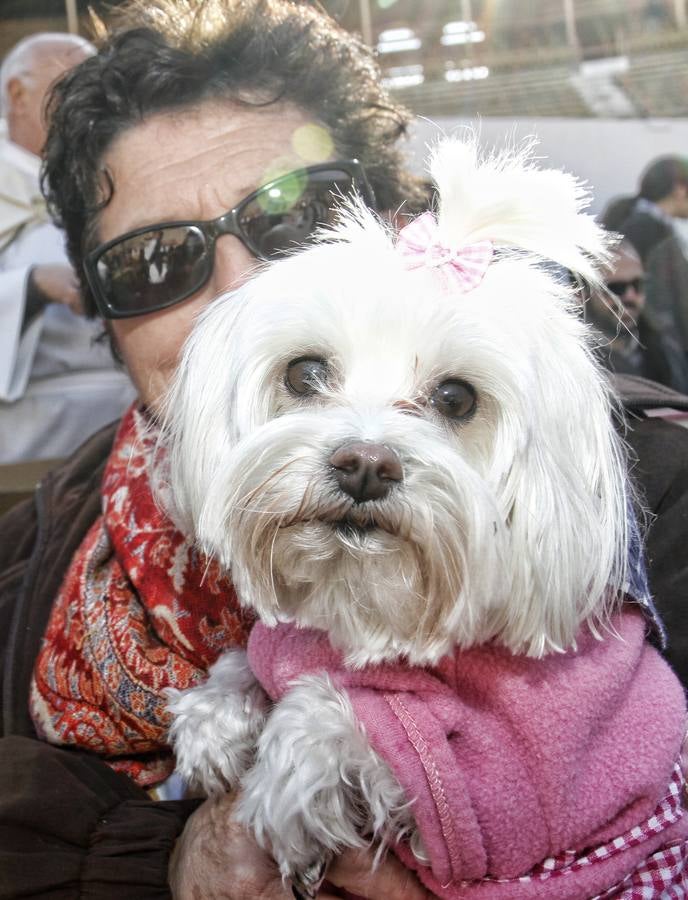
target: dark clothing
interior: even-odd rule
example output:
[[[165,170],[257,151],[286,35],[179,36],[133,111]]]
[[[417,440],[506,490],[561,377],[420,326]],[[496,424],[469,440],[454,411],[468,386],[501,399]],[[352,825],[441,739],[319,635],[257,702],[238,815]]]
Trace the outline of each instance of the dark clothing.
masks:
[[[34,735],[26,701],[34,663],[52,606],[72,557],[101,511],[99,489],[106,460],[113,442],[116,426],[112,425],[96,433],[65,463],[47,475],[36,490],[34,498],[15,507],[0,520],[0,635],[7,636],[0,639],[2,734]]]
[[[674,334],[666,326],[661,327],[651,314],[643,312],[638,318],[637,327],[637,338],[629,347],[626,341],[618,340],[626,337],[622,332],[619,336],[606,332],[597,352],[598,359],[606,368],[618,375],[631,375],[654,381],[683,393],[688,393],[688,361]],[[606,323],[599,326],[591,314],[590,321],[602,331],[605,327]],[[619,350],[620,345],[624,345],[624,353]]]
[[[641,348],[643,360],[642,370],[637,374],[646,379],[654,381],[682,392],[688,392],[688,366],[685,355],[675,338],[675,334],[665,332],[659,323],[655,324],[649,312],[641,314],[638,321],[638,337]]]
[[[198,801],[152,802],[141,788],[117,773],[95,756],[61,749],[26,737],[7,737],[0,740],[0,899],[9,900],[25,897],[59,900],[154,900],[169,900],[167,873],[170,854],[190,812],[198,805]]]
[[[93,436],[69,461],[46,476],[32,499],[14,508],[0,520],[0,676],[2,719],[0,746],[0,898],[43,897],[59,900],[87,897],[97,900],[150,900],[170,897],[166,874],[171,850],[197,800],[156,804],[128,778],[118,774],[95,755],[57,748],[36,740],[28,709],[28,692],[32,670],[51,607],[72,556],[100,511],[99,485],[116,428],[112,425]]]
[[[70,561],[100,511],[99,485],[115,431],[114,425],[96,434],[67,462],[47,476],[32,499],[14,508],[0,522],[0,649],[2,692],[2,737],[0,741],[0,898],[47,897],[57,900],[82,897],[147,899],[169,897],[166,873],[171,848],[198,801],[153,802],[146,793],[91,754],[51,746],[36,740],[28,709],[28,692],[33,666],[52,605]],[[618,378],[619,387],[629,413],[628,441],[638,460],[632,469],[648,507],[656,516],[649,530],[647,545],[651,588],[668,628],[670,646],[667,657],[684,684],[688,686],[688,618],[685,614],[688,591],[688,429],[642,415],[643,408],[672,406],[688,410],[688,399],[642,379]]]
[[[631,472],[645,506],[655,518],[650,520],[646,540],[646,549],[650,587],[667,631],[669,644],[665,656],[688,691],[688,429],[657,418],[631,418],[626,436],[632,455]],[[620,377],[617,383],[628,411],[666,407],[688,410],[688,397],[678,401],[674,392],[659,385],[636,379]]]
[[[661,327],[665,328],[673,334],[683,351],[688,356],[688,260],[677,239],[672,236],[655,246],[649,255],[646,268],[648,280],[647,287],[647,308],[656,318]]]
[[[683,357],[678,367],[668,358],[665,367],[671,370],[662,377],[649,370],[644,377],[655,378],[663,383],[684,391],[688,390],[681,382],[685,376],[680,372],[688,370],[688,262],[671,225],[647,211],[636,207],[620,226],[619,232],[630,241],[640,255],[648,280],[646,295],[647,299],[647,314],[655,327],[665,337],[670,349],[669,356],[676,360],[682,351]]]
[[[619,228],[619,232],[631,242],[640,256],[645,268],[649,254],[655,246],[668,237],[672,235],[672,230],[669,225],[646,211],[635,209]]]

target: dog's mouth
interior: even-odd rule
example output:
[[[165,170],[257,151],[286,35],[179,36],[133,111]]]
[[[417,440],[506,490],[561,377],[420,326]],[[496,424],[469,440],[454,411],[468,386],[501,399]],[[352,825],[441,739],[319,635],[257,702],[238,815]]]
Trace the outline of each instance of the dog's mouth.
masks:
[[[347,519],[343,519],[336,522],[330,523],[335,533],[339,536],[346,540],[355,539],[361,540],[370,535],[374,532],[380,530],[379,526],[374,523],[370,523],[363,525],[351,521]]]
[[[284,523],[286,528],[297,524],[320,523],[329,526],[337,536],[346,539],[363,539],[372,535],[376,532],[384,532],[395,537],[403,537],[409,528],[410,522],[406,522],[399,510],[387,504],[365,503],[339,504],[309,511],[308,515],[297,516]]]

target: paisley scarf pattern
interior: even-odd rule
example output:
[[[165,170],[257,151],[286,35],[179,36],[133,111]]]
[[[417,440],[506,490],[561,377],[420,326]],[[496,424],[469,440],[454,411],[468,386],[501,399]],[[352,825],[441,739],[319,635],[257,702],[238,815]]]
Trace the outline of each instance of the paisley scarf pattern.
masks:
[[[142,408],[131,407],[123,419],[105,471],[102,487],[103,511],[86,536],[71,563],[54,606],[34,672],[31,689],[31,713],[39,735],[53,744],[77,746],[99,754],[142,786],[149,787],[165,779],[173,770],[173,759],[165,740],[170,721],[162,692],[165,687],[184,689],[198,683],[225,648],[245,646],[253,619],[240,605],[231,583],[214,561],[205,558],[156,506],[150,480],[158,435]]]

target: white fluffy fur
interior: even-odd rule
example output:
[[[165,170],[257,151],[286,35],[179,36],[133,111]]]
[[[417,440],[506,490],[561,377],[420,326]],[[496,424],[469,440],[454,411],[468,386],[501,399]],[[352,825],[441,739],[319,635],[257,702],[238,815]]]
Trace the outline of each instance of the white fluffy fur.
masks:
[[[326,675],[299,678],[271,715],[259,739],[257,761],[244,780],[239,818],[252,828],[259,842],[270,849],[280,864],[283,877],[296,880],[312,870],[321,875],[320,862],[345,847],[363,847],[373,838],[397,839],[413,829],[411,807],[394,776],[372,749],[345,693],[337,690]]]
[[[572,175],[556,170],[539,168],[533,155],[535,141],[527,142],[516,148],[480,158],[477,138],[464,141],[446,141],[439,145],[430,162],[430,170],[440,195],[439,228],[445,242],[452,245],[487,239],[501,246],[522,248],[537,258],[554,261],[592,282],[597,282],[599,261],[607,258],[606,241],[593,217],[584,213],[590,199],[583,185]],[[457,177],[457,173],[466,173],[466,177]]]
[[[240,290],[218,300],[204,313],[189,341],[168,403],[171,475],[178,516],[205,549],[230,569],[240,595],[268,623],[284,620],[326,629],[355,665],[403,655],[415,664],[433,663],[455,645],[465,647],[495,638],[513,650],[537,656],[571,646],[581,622],[604,620],[615,587],[623,581],[627,535],[623,452],[611,426],[611,401],[606,381],[591,357],[585,327],[572,311],[569,287],[538,264],[542,257],[595,278],[591,265],[605,253],[605,239],[591,220],[579,212],[580,189],[571,177],[555,171],[539,172],[517,154],[479,164],[474,146],[449,142],[435,156],[432,169],[442,192],[440,225],[448,242],[456,228],[456,244],[492,235],[496,244],[528,251],[495,260],[480,287],[465,295],[448,294],[432,270],[406,271],[385,228],[361,207],[353,209],[320,245],[275,264]],[[379,441],[395,449],[404,467],[404,481],[386,500],[356,508],[332,480],[327,459],[338,445],[353,441]],[[460,377],[476,387],[478,411],[470,421],[452,425],[426,404],[431,388],[447,377]],[[321,356],[330,364],[333,378],[317,398],[304,401],[291,395],[283,385],[287,362],[303,355]],[[361,539],[343,537],[330,523],[346,514],[382,526]]]
[[[174,717],[170,732],[170,740],[176,750],[177,771],[188,785],[209,795],[235,788],[253,761],[257,739],[264,724],[268,704],[267,698],[249,669],[245,651],[233,650],[224,653],[210,670],[207,681],[186,691],[180,691],[170,688],[166,690],[167,706]]]
[[[407,270],[386,228],[361,206],[353,205],[317,246],[278,262],[233,294],[220,298],[204,312],[187,345],[169,400],[165,431],[176,517],[231,573],[241,599],[269,625],[284,620],[325,630],[354,666],[402,657],[412,664],[432,664],[457,645],[464,648],[491,640],[536,657],[570,648],[581,625],[605,622],[625,577],[628,534],[624,453],[612,426],[612,399],[604,376],[592,359],[586,328],[575,313],[568,285],[552,274],[552,262],[594,281],[607,249],[600,230],[581,211],[582,191],[572,176],[534,169],[526,150],[480,161],[475,143],[448,142],[435,154],[431,169],[441,191],[439,228],[450,247],[489,237],[499,250],[480,287],[465,295],[449,292],[431,269]],[[256,764],[244,775],[241,813],[305,896],[314,896],[328,856],[345,846],[360,846],[364,838],[413,832],[409,804],[387,766],[374,753],[345,696],[324,677],[303,677],[272,712],[259,739]],[[173,737],[181,771],[210,789],[236,782],[249,762],[264,711],[242,663],[216,665],[208,684],[175,699]],[[395,450],[403,466],[403,478],[384,499],[357,504],[339,488],[328,459],[336,448],[354,441],[375,441]],[[452,377],[471,383],[478,397],[475,415],[459,423],[443,418],[428,401],[435,386]],[[326,359],[330,373],[314,397],[295,397],[284,384],[288,363],[302,356]],[[343,519],[373,530],[341,530],[334,525]],[[249,715],[241,704],[241,691],[249,691]]]

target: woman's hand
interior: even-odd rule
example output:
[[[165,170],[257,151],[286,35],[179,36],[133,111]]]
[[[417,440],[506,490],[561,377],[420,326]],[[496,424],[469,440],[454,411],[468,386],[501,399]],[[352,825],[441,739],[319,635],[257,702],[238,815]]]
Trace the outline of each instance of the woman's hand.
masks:
[[[374,854],[366,850],[347,850],[334,860],[327,874],[328,882],[366,900],[431,900],[435,896],[421,886],[414,873],[404,867],[400,861],[391,853],[387,855],[374,872],[373,869]],[[324,900],[332,895],[321,892],[318,896]]]
[[[280,874],[272,858],[260,848],[245,828],[234,821],[232,815],[236,796],[228,794],[218,798],[206,800],[190,817],[172,855],[169,879],[174,900],[294,900],[290,890],[283,886]],[[373,873],[371,852],[348,850],[335,860],[327,874],[329,883],[367,900],[430,900],[431,896],[395,857],[388,856]],[[336,895],[324,889],[319,894],[321,900],[332,900]]]
[[[84,309],[78,280],[71,266],[60,264],[42,264],[34,267],[31,272],[31,277],[36,287],[47,303],[56,303],[64,305],[76,315],[84,315]]]

